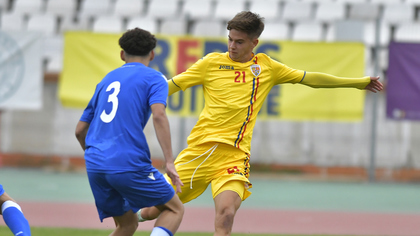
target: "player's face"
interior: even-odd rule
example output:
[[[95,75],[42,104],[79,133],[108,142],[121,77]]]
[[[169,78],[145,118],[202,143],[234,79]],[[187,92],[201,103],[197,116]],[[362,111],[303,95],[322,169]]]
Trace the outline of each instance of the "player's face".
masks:
[[[252,39],[245,33],[234,29],[229,30],[228,40],[229,38],[228,46],[229,54],[230,58],[234,61],[243,63],[248,61],[252,59],[253,55],[252,51],[257,44],[258,44],[258,38]]]

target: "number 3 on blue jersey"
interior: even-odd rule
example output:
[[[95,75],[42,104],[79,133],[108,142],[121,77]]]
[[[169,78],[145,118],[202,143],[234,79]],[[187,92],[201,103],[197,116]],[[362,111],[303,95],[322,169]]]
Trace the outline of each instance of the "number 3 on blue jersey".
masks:
[[[106,90],[107,92],[111,90],[112,89],[114,89],[113,93],[108,96],[108,102],[111,102],[112,104],[112,109],[110,113],[108,114],[107,115],[104,109],[100,116],[101,120],[106,123],[110,123],[114,118],[116,114],[118,107],[118,100],[117,95],[119,94],[120,90],[120,83],[119,81],[115,81],[108,86]]]

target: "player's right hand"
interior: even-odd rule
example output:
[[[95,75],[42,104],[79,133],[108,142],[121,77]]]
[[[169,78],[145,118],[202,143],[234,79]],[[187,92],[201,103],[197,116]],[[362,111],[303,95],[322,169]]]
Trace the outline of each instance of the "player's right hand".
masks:
[[[180,178],[177,172],[173,163],[167,163],[166,166],[166,172],[167,174],[170,178],[172,182],[172,184],[176,186],[176,193],[178,193],[182,192],[181,189],[182,185],[183,187],[184,185],[180,179]]]
[[[379,80],[380,77],[379,76],[373,77],[372,76],[370,77],[371,81],[365,88],[365,89],[375,93],[383,90],[384,86],[383,85]]]

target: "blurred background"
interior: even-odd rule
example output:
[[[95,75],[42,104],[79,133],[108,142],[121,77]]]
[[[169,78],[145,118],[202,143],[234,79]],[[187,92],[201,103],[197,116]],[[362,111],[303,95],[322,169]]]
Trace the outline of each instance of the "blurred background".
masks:
[[[366,75],[380,75],[384,84],[389,85],[388,70],[390,66],[390,44],[397,42],[413,45],[420,44],[420,0],[191,0],[0,0],[0,135],[0,167],[10,167],[53,168],[63,170],[84,170],[83,152],[74,136],[74,129],[84,109],[64,107],[58,97],[61,73],[66,69],[63,65],[65,33],[69,31],[84,31],[97,33],[118,34],[134,27],[140,27],[162,36],[177,36],[223,38],[227,37],[226,22],[241,10],[252,10],[265,18],[266,27],[260,38],[261,42],[273,40],[299,42],[359,42],[365,46],[364,66]],[[379,94],[365,93],[363,120],[352,122],[301,120],[259,120],[254,131],[251,162],[253,171],[274,171],[290,176],[317,178],[350,178],[365,180],[420,182],[420,133],[419,116],[405,116],[403,111],[394,111],[391,116],[387,116],[388,86]],[[176,154],[186,146],[186,138],[196,121],[195,117],[170,116],[174,150]],[[152,127],[148,124],[146,131],[154,162],[159,166],[163,158]],[[401,72],[401,77],[415,78],[410,87],[420,92],[419,79],[415,70],[410,70],[410,77]],[[28,87],[26,92],[21,92],[22,103],[10,98],[18,85]],[[420,111],[420,102],[414,95],[409,103]],[[25,73],[23,82],[18,79],[21,73]],[[33,55],[27,59],[25,55],[32,50]],[[19,61],[26,61],[24,71]]]

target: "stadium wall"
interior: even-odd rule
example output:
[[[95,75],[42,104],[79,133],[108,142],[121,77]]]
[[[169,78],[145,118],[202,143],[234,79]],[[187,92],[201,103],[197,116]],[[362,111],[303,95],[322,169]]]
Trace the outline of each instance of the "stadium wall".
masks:
[[[269,120],[257,122],[254,132],[251,160],[253,171],[274,171],[290,175],[304,174],[321,177],[328,177],[349,176],[363,179],[367,178],[367,170],[370,158],[371,134],[371,108],[372,96],[379,96],[377,128],[376,174],[378,179],[402,181],[420,181],[420,147],[415,144],[420,143],[420,124],[416,122],[400,121],[393,121],[385,119],[385,95],[382,93],[377,95],[369,94],[366,98],[365,114],[362,122],[300,122]],[[83,153],[74,135],[75,126],[83,110],[79,109],[65,108],[61,105],[57,97],[57,82],[48,80],[44,83],[43,102],[43,109],[36,111],[24,111],[14,110],[2,111],[0,118],[1,122],[0,131],[1,135],[0,166],[31,167],[50,167],[67,170],[84,169]],[[186,138],[196,122],[196,118],[182,118],[170,115],[170,120],[173,142],[173,147],[176,153],[186,146]],[[152,126],[149,122],[145,130],[147,136],[154,162],[159,168],[162,164],[163,157]]]

